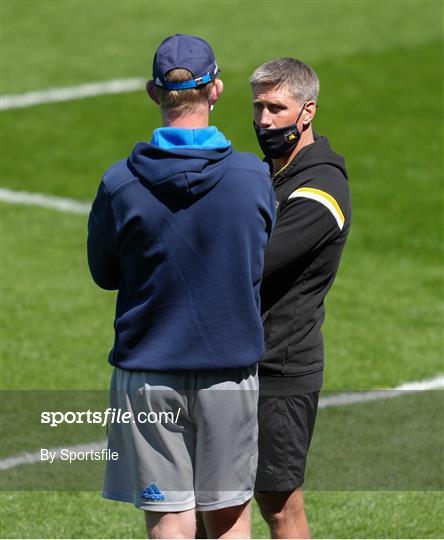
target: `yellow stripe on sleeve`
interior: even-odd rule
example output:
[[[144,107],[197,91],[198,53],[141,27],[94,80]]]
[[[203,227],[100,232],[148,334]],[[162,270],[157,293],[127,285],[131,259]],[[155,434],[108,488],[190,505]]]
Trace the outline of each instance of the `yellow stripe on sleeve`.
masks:
[[[289,199],[296,198],[306,198],[317,201],[325,206],[331,212],[337,223],[341,231],[345,222],[345,217],[340,207],[335,198],[328,193],[322,190],[315,188],[304,187],[296,190],[288,197]]]

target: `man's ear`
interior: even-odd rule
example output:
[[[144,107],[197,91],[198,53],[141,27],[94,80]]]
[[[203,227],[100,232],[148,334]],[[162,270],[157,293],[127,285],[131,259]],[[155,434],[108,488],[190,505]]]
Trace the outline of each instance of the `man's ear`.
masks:
[[[209,102],[210,106],[212,106],[216,103],[223,91],[223,87],[224,87],[222,80],[218,78],[216,78],[213,85],[209,98]]]
[[[147,93],[152,100],[157,104],[159,105],[159,100],[157,94],[157,90],[154,84],[153,80],[149,80],[146,85],[146,89]]]
[[[316,113],[316,102],[314,101],[307,101],[305,105],[304,111],[302,114],[302,119],[303,125],[309,125],[312,121]]]

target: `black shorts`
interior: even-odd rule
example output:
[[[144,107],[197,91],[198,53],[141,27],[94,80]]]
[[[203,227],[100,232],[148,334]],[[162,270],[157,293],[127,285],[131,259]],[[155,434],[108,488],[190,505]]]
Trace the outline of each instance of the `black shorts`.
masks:
[[[314,429],[319,395],[319,390],[314,392],[287,396],[278,396],[260,395],[258,409],[259,431],[259,459],[255,490],[262,492],[276,492],[293,491],[303,485],[304,479],[307,455]]]

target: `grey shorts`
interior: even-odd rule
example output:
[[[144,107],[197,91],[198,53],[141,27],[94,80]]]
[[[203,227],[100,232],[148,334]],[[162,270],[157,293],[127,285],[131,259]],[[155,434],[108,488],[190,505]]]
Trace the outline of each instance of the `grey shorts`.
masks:
[[[108,426],[108,448],[119,455],[116,460],[107,461],[103,497],[132,503],[141,510],[167,512],[183,511],[195,508],[200,511],[209,511],[243,504],[253,496],[258,454],[257,449],[258,430],[257,421],[258,381],[256,365],[238,369],[168,372],[154,372],[130,371],[114,368],[110,390],[110,407],[115,410],[114,420]]]

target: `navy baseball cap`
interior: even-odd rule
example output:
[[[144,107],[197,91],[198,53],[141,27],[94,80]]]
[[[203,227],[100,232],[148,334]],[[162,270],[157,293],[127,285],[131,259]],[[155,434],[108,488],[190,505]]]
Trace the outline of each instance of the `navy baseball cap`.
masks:
[[[195,36],[183,34],[176,34],[163,40],[157,50],[153,62],[153,80],[155,85],[170,90],[183,90],[202,86],[214,80],[219,70],[211,46],[204,40]],[[169,71],[180,68],[185,69],[191,72],[193,78],[191,80],[172,82],[167,81],[166,77]]]

